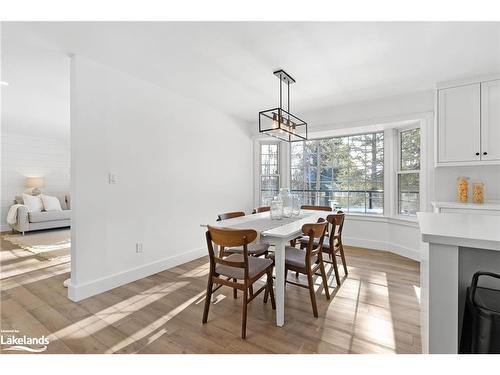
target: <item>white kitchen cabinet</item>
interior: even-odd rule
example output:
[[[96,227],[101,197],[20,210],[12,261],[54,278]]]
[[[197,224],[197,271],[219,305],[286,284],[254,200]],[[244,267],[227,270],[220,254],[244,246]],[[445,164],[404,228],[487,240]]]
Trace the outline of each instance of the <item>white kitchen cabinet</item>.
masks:
[[[480,111],[481,107],[480,102],[480,83],[442,89],[438,91],[438,132],[437,136],[438,148],[438,162],[443,163],[472,162],[481,160],[480,147],[480,124],[481,118]]]
[[[441,84],[437,85],[436,106],[436,127],[435,162],[436,166],[450,166],[500,164],[500,76],[496,75],[485,77]]]
[[[500,161],[500,80],[493,80],[495,81],[482,82],[481,85],[481,160],[496,160]]]

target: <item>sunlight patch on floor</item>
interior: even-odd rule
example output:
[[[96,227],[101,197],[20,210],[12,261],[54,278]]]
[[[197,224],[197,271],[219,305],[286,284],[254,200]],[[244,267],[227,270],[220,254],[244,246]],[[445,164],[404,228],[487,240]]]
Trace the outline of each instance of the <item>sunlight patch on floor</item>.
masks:
[[[387,288],[387,274],[384,272],[373,272],[377,277],[377,283],[375,284],[361,280],[359,282],[356,305],[356,311],[353,323],[354,327],[355,336],[365,338],[376,344],[385,346],[394,349],[396,348],[396,340],[392,318],[392,314],[390,310],[384,310],[384,316],[382,316],[374,311],[369,302],[373,300],[378,300],[384,302],[384,304],[390,305],[390,300]]]
[[[106,351],[106,353],[111,353],[116,352],[124,348],[130,344],[130,338],[135,342],[143,339],[156,330],[165,324],[174,317],[180,313],[199,298],[205,294],[205,291],[202,291],[172,310],[168,313],[162,317],[149,324],[140,330],[131,335],[129,338],[118,343]],[[152,341],[150,336],[148,343],[149,344],[157,339],[162,336],[157,334],[156,335],[156,339]]]
[[[207,276],[209,272],[210,267],[210,263],[207,263],[197,267],[190,271],[186,272],[181,275],[181,278],[194,278],[198,277]]]
[[[54,339],[67,337],[72,338],[83,338],[95,333],[110,324],[117,322],[131,314],[135,313],[144,307],[187,285],[189,282],[168,282],[170,283],[155,286],[143,292],[104,309],[96,313],[92,316],[81,320],[71,325],[57,331],[53,333]]]

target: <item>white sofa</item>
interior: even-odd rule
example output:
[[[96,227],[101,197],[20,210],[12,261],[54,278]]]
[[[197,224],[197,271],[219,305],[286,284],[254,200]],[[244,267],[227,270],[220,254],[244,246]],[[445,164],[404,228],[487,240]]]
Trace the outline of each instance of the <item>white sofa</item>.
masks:
[[[57,197],[61,205],[62,211],[52,211],[28,212],[27,207],[23,206],[17,208],[17,220],[15,224],[11,226],[13,230],[23,233],[30,231],[54,228],[69,227],[71,224],[71,203],[69,194],[47,194]],[[17,204],[24,204],[22,196],[16,196],[14,203]]]

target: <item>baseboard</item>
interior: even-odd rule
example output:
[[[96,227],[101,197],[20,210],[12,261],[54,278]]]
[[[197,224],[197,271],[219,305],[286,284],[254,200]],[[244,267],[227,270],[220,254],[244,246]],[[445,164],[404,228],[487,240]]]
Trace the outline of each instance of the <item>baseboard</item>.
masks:
[[[343,237],[343,243],[347,246],[351,246],[383,251],[388,251],[404,257],[406,257],[417,261],[421,261],[420,251],[408,248],[391,242],[374,240],[365,239],[348,237]]]
[[[207,255],[206,247],[186,252],[182,254],[166,258],[131,269],[85,283],[76,285],[70,281],[68,287],[68,297],[73,301],[77,302],[89,297],[93,296],[126,284],[163,271],[168,269],[188,262],[201,257]]]
[[[5,224],[1,224],[0,227],[0,232],[7,232],[12,230],[13,229],[9,226],[11,225]]]

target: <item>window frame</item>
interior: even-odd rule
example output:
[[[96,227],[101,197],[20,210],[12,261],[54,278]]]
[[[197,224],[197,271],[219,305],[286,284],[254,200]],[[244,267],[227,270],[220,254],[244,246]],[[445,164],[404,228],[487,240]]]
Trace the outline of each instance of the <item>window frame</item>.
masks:
[[[365,207],[365,212],[349,212],[349,207],[344,208],[346,214],[351,215],[371,216],[380,217],[387,217],[386,208],[386,178],[385,180],[386,172],[386,143],[387,141],[386,136],[386,132],[382,129],[378,129],[374,130],[368,130],[363,132],[355,133],[351,133],[342,135],[338,135],[326,136],[308,139],[307,141],[300,140],[296,141],[290,142],[290,151],[288,157],[288,161],[289,167],[287,173],[289,177],[290,185],[291,190],[292,174],[292,150],[291,144],[296,142],[319,141],[324,139],[343,138],[348,138],[370,134],[374,134],[381,133],[383,137],[383,158],[384,178],[382,179],[383,189],[383,198],[382,213],[366,212],[366,204]],[[349,203],[349,193],[347,200]],[[305,184],[305,181],[302,182]],[[366,182],[366,175],[365,180]],[[350,146],[350,140],[349,143]]]
[[[281,186],[281,151],[280,142],[271,140],[267,141],[268,140],[263,140],[258,142],[259,151],[258,154],[258,167],[259,169],[258,174],[259,178],[258,183],[259,190],[258,195],[258,204],[259,206],[263,205],[262,188],[262,177],[277,177],[278,183],[278,188],[277,186],[278,193]],[[277,174],[262,174],[262,145],[277,145]]]
[[[394,156],[396,159],[394,164],[395,166],[394,175],[395,193],[393,198],[394,208],[393,216],[412,220],[416,220],[416,214],[403,214],[400,210],[400,203],[399,176],[405,174],[418,174],[419,178],[419,189],[418,193],[419,195],[417,211],[416,212],[420,211],[422,207],[422,145],[422,127],[420,122],[401,127],[395,128],[395,145],[394,149],[395,151]],[[401,137],[402,133],[413,130],[415,129],[419,129],[420,145],[419,166],[419,170],[401,170],[401,160],[402,156],[401,152]]]

